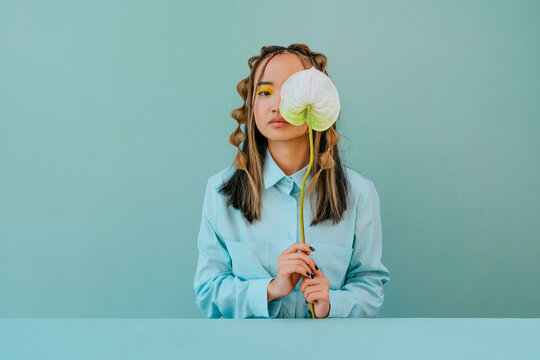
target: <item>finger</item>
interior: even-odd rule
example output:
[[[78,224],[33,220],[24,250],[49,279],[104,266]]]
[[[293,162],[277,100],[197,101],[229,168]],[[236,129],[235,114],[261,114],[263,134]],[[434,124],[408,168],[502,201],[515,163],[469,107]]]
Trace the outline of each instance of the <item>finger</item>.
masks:
[[[317,270],[314,272],[315,278],[326,279],[326,277],[320,268],[319,266],[318,270]]]
[[[299,291],[303,291],[304,288],[309,285],[316,284],[320,284],[325,286],[329,286],[330,285],[330,281],[329,279],[325,277],[323,273],[319,271],[313,278],[304,279],[302,285],[304,286]],[[305,285],[303,284],[306,283]]]
[[[301,262],[293,262],[295,263],[290,263],[284,266],[283,272],[284,271],[286,275],[294,273],[297,273],[301,275],[305,278],[310,278],[311,280],[311,275],[312,274],[307,271],[309,269],[306,265]]]
[[[310,302],[309,299],[310,299],[309,297],[312,293],[316,291],[316,288],[314,291],[314,288],[307,288],[304,292],[303,294],[304,296],[305,301],[309,303]]]
[[[313,279],[309,278],[307,279],[303,279],[302,283],[299,288],[300,291],[305,293],[306,289],[309,287],[319,285],[321,284],[321,280],[316,278]]]
[[[303,295],[306,301],[308,301],[309,296],[314,293],[318,293],[320,292],[324,294],[329,292],[329,291],[325,286],[321,285],[317,285],[313,286],[310,286],[305,289],[303,293]]]
[[[307,297],[306,295],[305,300],[309,303],[313,303],[316,301],[320,300],[325,299],[325,296],[323,291],[314,291],[316,292],[311,292]]]
[[[303,269],[302,275],[306,277],[311,279],[314,278],[314,274],[311,270],[310,267],[301,260],[288,260],[292,263],[302,267]]]
[[[302,279],[302,282],[299,288],[300,291],[303,292],[304,292],[305,288],[311,284],[312,284],[312,282],[316,280],[310,278],[310,277],[308,278]]]
[[[302,275],[310,278],[314,278],[315,277],[311,275],[313,274],[314,275],[308,265],[303,262],[302,260],[298,260],[292,259],[293,260],[287,259],[289,260],[285,260],[285,265],[295,265],[300,266],[303,268]]]
[[[305,265],[310,275],[313,274],[312,278],[314,278],[317,270],[316,270],[315,266],[316,266],[315,262],[308,256],[302,253],[298,252],[299,253],[289,254],[285,255],[285,259],[288,261],[297,261]]]
[[[310,285],[312,286],[307,286],[304,288],[303,295],[306,301],[307,301],[307,296],[308,298],[309,294],[313,293],[313,292],[321,290],[322,289],[319,289],[317,285]]]
[[[282,254],[290,254],[294,253],[298,251],[303,251],[307,253],[308,254],[315,250],[314,248],[307,244],[300,242],[298,242],[293,244],[288,248],[283,251]]]
[[[308,264],[311,269],[311,270],[314,274],[315,275],[319,269],[314,260],[314,259],[302,253],[295,253],[286,255],[288,259],[300,259],[307,264]]]
[[[315,278],[326,279],[328,278],[324,275],[324,273],[322,269],[321,266],[318,266],[318,270],[317,268],[315,272],[314,271]]]

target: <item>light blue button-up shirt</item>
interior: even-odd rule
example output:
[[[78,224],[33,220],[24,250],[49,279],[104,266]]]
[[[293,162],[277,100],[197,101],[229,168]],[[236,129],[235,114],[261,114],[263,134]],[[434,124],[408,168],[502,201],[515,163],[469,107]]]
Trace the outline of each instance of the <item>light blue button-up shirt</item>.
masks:
[[[293,291],[286,296],[267,302],[267,286],[277,274],[279,255],[295,242],[302,242],[299,208],[302,183],[309,165],[289,176],[285,175],[267,149],[265,165],[263,170],[264,184],[261,219],[250,224],[239,210],[226,205],[226,197],[218,192],[219,186],[231,177],[236,168],[232,165],[209,178],[204,198],[198,244],[199,256],[194,282],[197,306],[207,318],[311,318],[311,312],[299,288],[302,282],[302,277]],[[330,311],[328,317],[334,318],[357,317],[376,317],[383,303],[383,285],[390,280],[388,269],[382,264],[382,235],[379,197],[372,181],[350,168],[342,166],[351,185],[348,206],[341,221],[335,224],[328,220],[311,227],[310,223],[314,215],[306,189],[303,204],[305,241],[316,249],[310,255],[329,281]],[[313,177],[311,170],[305,185],[305,190]]]

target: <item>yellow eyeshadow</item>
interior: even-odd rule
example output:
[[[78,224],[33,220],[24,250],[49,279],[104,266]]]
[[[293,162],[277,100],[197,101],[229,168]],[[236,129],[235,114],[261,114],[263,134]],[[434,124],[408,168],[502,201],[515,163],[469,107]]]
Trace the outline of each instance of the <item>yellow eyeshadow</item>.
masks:
[[[260,92],[267,91],[271,93],[271,94],[273,93],[272,88],[273,87],[267,86],[262,86],[260,87],[259,88],[259,89],[257,93],[258,95]]]

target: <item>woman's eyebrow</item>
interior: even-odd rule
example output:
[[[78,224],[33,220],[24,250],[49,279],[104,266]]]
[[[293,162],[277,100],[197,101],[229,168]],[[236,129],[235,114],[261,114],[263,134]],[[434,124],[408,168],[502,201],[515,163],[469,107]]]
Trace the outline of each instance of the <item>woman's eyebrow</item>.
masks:
[[[258,82],[257,86],[262,85],[269,84],[267,85],[272,85],[273,83],[274,82],[264,81],[260,81],[262,82]]]

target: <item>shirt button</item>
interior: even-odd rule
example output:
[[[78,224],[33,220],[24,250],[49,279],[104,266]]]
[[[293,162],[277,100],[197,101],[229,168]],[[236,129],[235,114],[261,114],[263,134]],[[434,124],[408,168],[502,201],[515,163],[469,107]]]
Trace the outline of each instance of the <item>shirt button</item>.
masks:
[[[287,178],[287,182],[291,183],[292,181],[292,179],[291,178]]]

